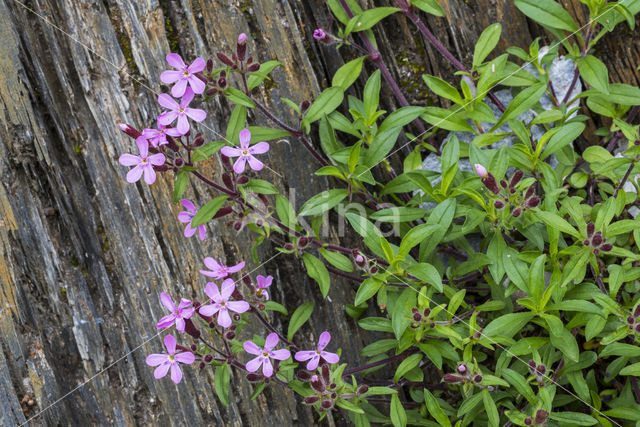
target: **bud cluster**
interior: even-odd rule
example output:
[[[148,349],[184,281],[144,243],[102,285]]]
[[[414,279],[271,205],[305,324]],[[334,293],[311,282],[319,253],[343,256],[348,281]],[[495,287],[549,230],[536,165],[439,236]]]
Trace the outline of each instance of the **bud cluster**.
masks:
[[[483,379],[482,375],[475,371],[472,372],[465,364],[459,364],[456,370],[456,374],[448,374],[444,375],[443,379],[445,383],[452,384],[468,384],[477,385],[483,388],[487,388],[490,392],[494,390],[494,386],[481,386],[480,384]]]
[[[430,317],[431,313],[431,309],[428,307],[422,310],[416,307],[411,308],[412,314],[412,318],[413,322],[411,323],[411,327],[415,329],[423,325],[427,325],[431,328],[435,327],[435,323]]]
[[[545,381],[547,377],[547,367],[543,364],[538,364],[533,360],[528,361],[528,367],[530,372],[536,379],[540,387],[545,385]]]
[[[635,309],[627,318],[627,322],[629,330],[631,330],[635,332],[640,334],[640,304],[638,304]]]
[[[497,210],[501,210],[507,207],[514,218],[518,218],[522,214],[524,210],[534,208],[539,205],[540,199],[535,193],[535,188],[533,185],[529,186],[525,192],[519,191],[516,188],[524,176],[523,170],[516,170],[512,176],[509,182],[503,179],[498,183],[495,177],[489,172],[482,165],[476,164],[475,169],[485,187],[498,198],[494,200],[493,205]]]
[[[376,259],[369,259],[359,251],[357,249],[353,249],[352,254],[352,258],[355,265],[359,270],[363,271],[367,274],[371,275],[376,274],[378,270],[377,263]]]
[[[611,243],[606,243],[606,238],[604,238],[601,231],[595,232],[595,225],[592,221],[587,224],[587,238],[583,242],[584,245],[592,248],[595,255],[598,255],[601,250],[606,252],[612,250],[613,246]]]
[[[547,427],[547,422],[545,421],[549,418],[549,413],[544,410],[540,409],[536,411],[535,416],[530,416],[524,419],[524,424],[528,426],[532,426]]]

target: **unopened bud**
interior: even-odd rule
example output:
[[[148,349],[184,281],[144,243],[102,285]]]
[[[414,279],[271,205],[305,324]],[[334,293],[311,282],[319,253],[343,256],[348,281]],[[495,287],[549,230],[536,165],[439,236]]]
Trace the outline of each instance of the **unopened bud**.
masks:
[[[304,401],[307,404],[312,404],[320,400],[320,397],[318,396],[311,396],[305,398]]]
[[[367,392],[369,388],[367,385],[362,385],[358,387],[357,392],[359,394],[363,394],[367,393]]]
[[[482,182],[488,190],[497,195],[500,191],[494,176],[490,174],[489,173],[487,177],[482,178]]]
[[[537,410],[535,416],[535,420],[534,420],[536,424],[540,424],[544,422],[548,417],[549,415],[547,411],[540,409],[541,410]]]
[[[629,316],[627,319],[627,321],[629,324],[633,324],[635,322],[635,318],[633,316]]]
[[[515,187],[520,181],[523,177],[524,174],[522,170],[517,170],[513,175],[511,181],[509,185],[511,188],[515,188]]]
[[[506,189],[508,186],[507,182],[503,179],[501,180],[500,181],[500,186]]]
[[[527,425],[531,425],[533,422],[533,418],[531,417],[527,417],[526,419],[525,417],[524,424]]]
[[[222,180],[225,186],[230,189],[233,189],[233,182],[230,175],[227,173],[223,173],[222,176]]]
[[[204,369],[205,365],[205,363],[204,362],[200,362],[199,364],[199,368],[200,370]]]
[[[483,379],[481,375],[476,375],[474,378],[474,382],[478,383],[482,382],[482,378]]]
[[[229,214],[233,211],[232,207],[228,206],[223,206],[225,207],[220,208],[213,217],[213,219],[215,219],[220,218]]]
[[[200,337],[201,333],[200,332],[195,326],[191,320],[192,319],[184,319],[185,325],[185,332],[189,335],[196,339]]]
[[[603,251],[608,251],[612,250],[613,246],[611,243],[607,243],[603,245],[602,245],[600,249]]]
[[[535,196],[532,197],[526,200],[525,204],[525,208],[529,208],[528,209],[536,207],[540,202],[540,201],[539,197]]]
[[[251,382],[257,382],[261,380],[262,379],[262,375],[254,373],[249,373],[246,375],[246,379]]]
[[[242,227],[242,223],[239,221],[237,221],[233,223],[233,228],[235,231],[239,231]]]
[[[534,360],[530,360],[528,363],[529,366],[531,370],[535,370],[537,366],[536,362]]]
[[[300,108],[301,112],[303,113],[309,108],[310,104],[311,103],[307,100],[305,100],[301,103]]]
[[[322,364],[321,371],[322,377],[325,383],[330,383],[331,379],[330,378],[330,370],[328,366],[329,365],[324,364],[323,366]]]
[[[210,59],[208,59],[206,65],[206,69],[209,73],[212,72],[213,68],[213,61],[210,57]]]
[[[246,49],[246,43],[247,37],[245,33],[241,33],[238,38],[237,46],[236,53],[237,51],[237,56],[240,61],[242,61],[245,59]]]
[[[191,351],[193,352],[197,351],[197,346],[194,344],[193,343],[190,347]]]
[[[119,126],[121,130],[122,131],[129,136],[135,139],[142,135],[141,134],[141,133],[130,125],[124,123],[120,123]]]
[[[260,68],[260,64],[258,63],[251,63],[247,68],[248,71],[251,72],[255,72],[259,70]]]
[[[583,245],[585,246],[589,246],[590,244],[590,240],[586,239],[583,241]]]
[[[221,77],[217,80],[217,84],[220,89],[225,89],[227,84],[226,81],[226,79],[222,77]]]
[[[422,319],[422,317],[420,313],[415,313],[413,316],[413,320],[417,322],[420,322]]]
[[[297,244],[299,248],[305,248],[309,243],[309,238],[305,236],[301,236],[298,240]]]
[[[534,193],[535,189],[533,185],[531,185],[527,190],[525,194],[525,199],[527,199],[531,197]]]
[[[332,408],[333,404],[333,402],[329,400],[325,400],[321,402],[321,408],[325,410]]]
[[[423,313],[424,317],[428,317],[429,316],[431,312],[430,307],[429,309],[428,307],[424,309]]]
[[[235,65],[233,61],[227,56],[224,54],[220,52],[219,52],[215,55],[217,55],[218,59],[224,63],[225,65],[232,66],[232,67]]]
[[[546,368],[545,366],[541,364],[542,365],[538,365],[536,369],[536,373],[541,376],[544,376],[546,372]]]
[[[464,364],[460,364],[459,366],[458,364],[457,371],[461,374],[465,374],[467,372],[467,368]]]
[[[294,250],[294,248],[293,244],[289,243],[287,243],[284,245],[284,249],[290,251]]]
[[[311,379],[311,373],[305,370],[299,370],[297,374],[298,378],[303,381],[307,381]]]
[[[499,210],[505,207],[505,202],[502,200],[499,199],[494,202],[494,207]]]
[[[443,378],[444,382],[452,384],[458,383],[462,382],[463,379],[461,377],[454,375],[450,374],[446,374]]]
[[[602,235],[598,231],[593,237],[592,241],[594,246],[600,246],[602,243],[602,239],[603,241]]]
[[[635,318],[640,317],[640,303],[635,309],[633,314]]]
[[[595,225],[593,222],[589,222],[587,225],[587,237],[592,237],[595,231]]]
[[[522,212],[522,209],[519,207],[518,207],[513,211],[512,216],[515,218],[519,217]]]
[[[640,323],[638,324],[636,324],[635,329],[636,332],[640,333]]]
[[[209,363],[213,360],[213,356],[210,354],[206,354],[204,357],[204,361],[207,363]]]
[[[474,164],[474,168],[477,174],[482,178],[486,178],[488,175],[488,173],[485,167],[480,164]]]
[[[312,378],[311,383],[310,383],[313,389],[321,393],[325,391],[325,387],[323,383],[322,383],[316,376],[314,381]]]
[[[211,96],[215,95],[217,92],[217,88],[211,88],[206,91],[206,95]]]
[[[227,340],[231,340],[235,338],[235,332],[231,331],[227,331],[229,332],[226,332],[225,337]]]

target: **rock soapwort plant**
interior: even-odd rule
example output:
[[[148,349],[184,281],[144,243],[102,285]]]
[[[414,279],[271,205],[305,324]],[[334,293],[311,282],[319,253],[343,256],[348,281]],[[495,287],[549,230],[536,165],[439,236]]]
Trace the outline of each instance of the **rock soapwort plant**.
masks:
[[[355,0],[327,0],[334,17],[330,26],[313,30],[313,40],[327,49],[343,49],[356,56],[336,71],[330,85],[311,101],[281,99],[299,119],[291,125],[260,102],[256,90],[281,63],[249,56],[247,35],[239,35],[235,52],[219,52],[214,59],[195,58],[189,65],[175,52],[166,56],[170,69],[160,75],[171,91],[160,95],[157,127],[140,131],[123,123],[122,130],[135,140],[139,154],[121,154],[120,164],[131,167],[126,181],[153,183],[160,172],[174,179],[174,202],[184,206],[177,219],[186,226],[183,236],[206,238],[206,223],[223,216],[227,226],[253,234],[253,252],[232,266],[206,256],[201,274],[208,280],[198,301],[163,293],[158,298],[169,313],[157,322],[158,330],[177,330],[181,343],[169,332],[164,339],[166,351],[146,358],[157,379],[171,371],[171,380],[178,383],[187,364],[215,370],[215,389],[222,403],[229,403],[231,368],[241,372],[255,385],[253,398],[267,386],[291,389],[322,418],[333,411],[344,411],[355,425],[536,425],[633,425],[640,422],[640,231],[638,181],[640,88],[610,81],[607,68],[594,52],[602,36],[625,24],[633,31],[640,1],[584,0],[590,19],[580,24],[554,0],[515,0],[515,7],[553,36],[544,47],[538,38],[527,48],[509,47],[504,54],[494,52],[502,33],[500,24],[489,25],[480,35],[469,67],[454,57],[423,23],[445,15],[436,0],[396,0],[396,6],[363,10]],[[259,262],[255,248],[270,239],[282,253],[297,257],[326,298],[333,277],[347,278],[356,288],[355,299],[341,306],[374,340],[360,351],[361,367],[341,363],[341,350],[328,329],[314,342],[305,342],[295,334],[312,315],[313,303],[305,303],[293,310],[286,333],[273,326],[274,316],[290,312],[274,300],[272,289],[282,285],[269,276],[251,277],[245,261]],[[430,106],[410,105],[380,55],[372,28],[390,15],[401,15],[458,70],[454,76],[421,76],[431,98]],[[314,175],[327,177],[331,187],[307,200],[298,210],[262,175],[269,162],[269,141],[286,138],[303,144],[318,167]],[[206,111],[200,108],[219,95],[234,105],[224,140],[207,142]],[[350,225],[348,232],[360,238],[358,249],[325,241],[321,227],[329,213]],[[184,196],[189,180],[198,180],[217,194],[199,208]],[[205,176],[199,166],[217,156],[223,166],[219,182]],[[381,110],[380,96],[383,86],[391,90],[399,107],[393,111]],[[272,126],[257,126],[247,122],[249,110]],[[264,332],[251,335],[245,329],[250,323]]]

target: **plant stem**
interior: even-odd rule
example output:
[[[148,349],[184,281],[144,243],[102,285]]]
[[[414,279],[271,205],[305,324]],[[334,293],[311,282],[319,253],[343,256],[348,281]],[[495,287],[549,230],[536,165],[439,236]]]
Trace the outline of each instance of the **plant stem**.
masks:
[[[291,342],[285,337],[274,327],[265,319],[260,311],[255,308],[256,307],[251,306],[251,311],[266,328],[270,331],[275,333],[279,336],[281,340],[291,347],[291,349],[297,352],[300,349],[296,345]]]

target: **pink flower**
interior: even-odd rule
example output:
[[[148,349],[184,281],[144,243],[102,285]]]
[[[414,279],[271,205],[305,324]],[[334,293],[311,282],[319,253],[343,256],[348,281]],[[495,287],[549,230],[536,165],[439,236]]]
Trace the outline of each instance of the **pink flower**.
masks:
[[[329,332],[325,331],[320,336],[316,351],[300,351],[295,353],[295,360],[302,362],[303,361],[310,360],[306,366],[306,370],[315,370],[318,366],[321,359],[331,364],[338,363],[339,357],[337,354],[324,351],[324,349],[328,344],[331,338]]]
[[[256,293],[258,297],[264,296],[267,301],[269,298],[268,292],[265,290],[272,285],[273,277],[270,275],[266,277],[262,276],[263,275],[258,275],[256,279],[257,283],[257,289]]]
[[[191,65],[187,66],[182,59],[180,55],[173,53],[169,53],[166,57],[168,64],[177,70],[168,70],[163,72],[160,77],[162,82],[168,84],[175,83],[171,91],[173,97],[182,97],[185,93],[187,88],[187,84],[190,86],[194,93],[199,94],[203,93],[206,86],[206,84],[194,74],[200,72],[205,68],[206,63],[203,59],[199,57],[195,59]]]
[[[319,41],[324,39],[326,36],[326,32],[325,34],[324,30],[319,28],[320,29],[316,29],[313,34],[314,39],[319,40]]]
[[[239,174],[244,173],[246,162],[248,162],[251,169],[258,171],[264,167],[263,163],[254,157],[253,154],[261,154],[266,153],[269,149],[269,144],[266,142],[260,142],[250,147],[249,145],[251,137],[251,132],[247,129],[243,129],[239,135],[240,144],[241,148],[237,148],[226,146],[221,149],[221,153],[228,157],[239,157],[233,166],[234,171]]]
[[[247,37],[245,33],[241,33],[238,37],[237,43],[240,44],[245,44],[247,39]]]
[[[200,109],[188,108],[189,103],[193,100],[194,94],[193,90],[191,88],[187,88],[179,105],[172,97],[167,94],[163,94],[159,95],[158,100],[159,104],[168,110],[162,113],[158,116],[158,123],[165,126],[171,124],[177,119],[177,129],[181,134],[185,134],[189,131],[190,127],[187,117],[197,122],[203,121],[206,117],[206,112]]]
[[[488,176],[488,173],[485,167],[480,164],[474,164],[474,167],[477,174],[482,178],[484,178]]]
[[[211,282],[207,283],[205,292],[211,299],[212,304],[203,306],[199,309],[199,313],[205,316],[212,316],[218,312],[218,324],[226,329],[233,323],[229,314],[229,310],[239,313],[243,313],[249,310],[250,306],[246,301],[231,301],[229,300],[235,289],[235,285],[232,279],[227,279],[222,282],[220,291],[215,283]]]
[[[155,182],[156,176],[153,166],[162,166],[165,162],[165,156],[160,153],[149,155],[149,144],[147,140],[138,138],[136,141],[140,155],[136,156],[128,153],[120,156],[119,163],[125,166],[135,166],[127,174],[126,178],[129,183],[134,183],[138,181],[144,173],[144,179],[146,183],[150,185]]]
[[[223,279],[227,277],[231,274],[239,271],[245,266],[245,262],[242,262],[232,267],[228,267],[218,262],[213,258],[209,257],[205,257],[204,262],[205,266],[210,270],[200,270],[200,273],[208,277],[212,277],[217,280]]]
[[[243,345],[246,352],[258,356],[247,363],[245,367],[250,372],[256,372],[262,365],[262,372],[267,377],[273,376],[273,368],[270,359],[285,360],[290,357],[290,351],[286,349],[274,350],[272,349],[278,344],[279,338],[275,332],[268,335],[266,339],[264,349],[261,348],[251,341],[246,341]]]
[[[190,364],[195,361],[195,355],[188,351],[182,352],[176,352],[176,340],[171,334],[164,337],[164,343],[168,353],[156,354],[151,354],[145,359],[148,366],[157,366],[154,372],[154,377],[157,379],[163,378],[171,368],[171,378],[174,383],[178,384],[182,378],[182,373],[179,366],[179,363]]]
[[[172,313],[165,316],[158,322],[157,327],[159,329],[164,329],[169,327],[175,323],[177,330],[182,333],[185,331],[185,323],[184,319],[188,319],[195,313],[195,308],[189,307],[192,301],[182,298],[177,308],[169,295],[163,292],[160,295],[161,303]]]
[[[156,148],[160,146],[168,143],[166,137],[168,135],[174,137],[178,137],[183,134],[175,128],[170,128],[159,124],[157,129],[145,128],[142,133],[137,139],[141,139],[148,140],[151,145]]]
[[[182,199],[181,202],[184,207],[187,211],[181,211],[178,215],[178,220],[183,223],[187,223],[184,232],[184,237],[190,237],[194,235],[197,229],[192,227],[191,223],[193,218],[197,213],[196,209],[192,202],[186,199]],[[204,224],[197,226],[198,233],[201,240],[205,240],[206,236],[206,228]]]

